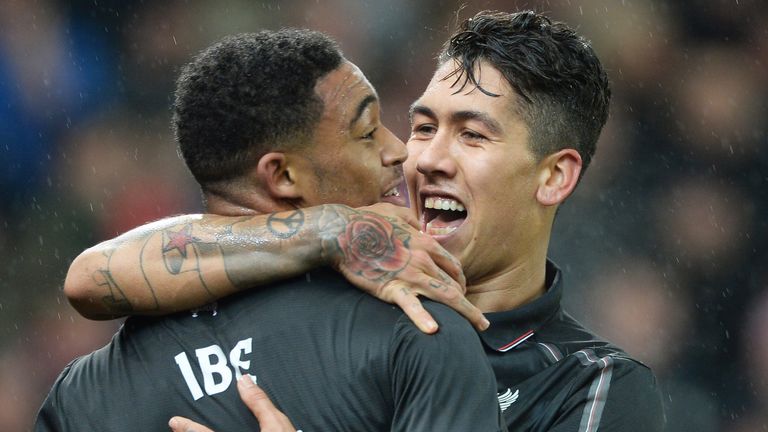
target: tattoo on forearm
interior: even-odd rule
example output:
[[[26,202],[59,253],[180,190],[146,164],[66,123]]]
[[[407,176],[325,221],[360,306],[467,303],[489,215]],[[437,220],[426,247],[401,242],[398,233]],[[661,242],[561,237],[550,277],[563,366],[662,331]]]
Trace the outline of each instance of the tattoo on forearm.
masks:
[[[266,255],[272,253],[278,254],[282,252],[280,242],[274,242],[275,237],[281,240],[288,240],[296,236],[302,229],[307,221],[304,211],[299,209],[289,211],[279,212],[268,215],[266,225],[252,224],[254,216],[246,216],[238,218],[227,225],[223,226],[223,230],[216,233],[215,243],[208,243],[211,247],[215,244],[219,248],[224,263],[225,271],[231,285],[239,290],[253,286],[253,281],[271,274],[279,273],[278,265],[279,261],[267,261],[262,267],[260,262],[255,262],[248,259],[250,265],[244,266],[244,258],[256,252]],[[235,232],[235,227],[244,224],[239,231]],[[199,247],[202,243],[196,242],[194,247]],[[253,245],[260,245],[256,250]]]
[[[162,248],[163,260],[168,270],[171,274],[179,274],[187,257],[187,246],[196,242],[200,242],[200,239],[191,235],[192,225],[187,223],[185,226],[177,231],[167,230],[163,231],[163,237]]]
[[[267,220],[267,227],[272,234],[281,239],[287,239],[298,233],[303,226],[305,221],[304,211],[297,209],[289,213],[287,212],[276,213],[270,214]]]
[[[203,278],[200,262],[200,253],[206,254],[206,248],[211,256],[210,248],[220,248],[216,243],[206,242],[199,238],[192,235],[192,224],[188,223],[177,230],[169,229],[162,231],[162,258],[166,269],[170,274],[175,275],[190,272],[196,274],[201,286],[212,301],[216,299]],[[159,307],[154,289],[145,271],[145,265],[144,250],[147,246],[148,240],[142,249],[140,264],[145,281],[155,300],[155,304]]]
[[[343,254],[349,270],[357,275],[373,281],[391,278],[405,268],[410,261],[411,255],[409,244],[411,236],[405,229],[374,213],[368,212],[355,211],[347,217],[340,234],[336,238],[336,244]]]
[[[102,286],[107,288],[109,294],[102,297],[102,301],[108,310],[117,313],[128,313],[133,311],[133,307],[113,277],[109,269],[109,265],[113,251],[103,253],[107,258],[107,264],[105,268],[99,269],[93,273],[92,277],[97,286]]]

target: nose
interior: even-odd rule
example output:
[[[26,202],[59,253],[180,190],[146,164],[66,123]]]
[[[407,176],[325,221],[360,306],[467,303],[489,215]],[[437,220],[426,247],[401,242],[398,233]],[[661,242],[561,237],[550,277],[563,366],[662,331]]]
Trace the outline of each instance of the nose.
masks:
[[[415,157],[416,168],[418,172],[426,176],[442,175],[451,178],[456,174],[456,165],[453,160],[450,149],[450,139],[446,134],[442,134],[438,132],[430,141],[424,142],[412,157]]]
[[[398,138],[387,128],[383,128],[384,136],[382,141],[383,143],[381,154],[382,164],[385,166],[395,166],[403,164],[407,157],[408,156],[405,144]]]

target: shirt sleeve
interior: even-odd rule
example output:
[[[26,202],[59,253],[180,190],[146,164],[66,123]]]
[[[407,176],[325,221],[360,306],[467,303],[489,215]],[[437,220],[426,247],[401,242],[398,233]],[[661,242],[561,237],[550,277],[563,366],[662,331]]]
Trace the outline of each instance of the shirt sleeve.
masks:
[[[61,421],[64,417],[62,406],[59,399],[59,390],[64,379],[70,371],[73,362],[66,366],[57,379],[38,412],[35,422],[34,429],[35,432],[62,432],[66,430]]]
[[[492,369],[483,349],[478,336],[467,321],[445,306],[425,301],[425,307],[439,323],[439,331],[433,335],[427,335],[419,331],[407,317],[401,318],[396,325],[392,340],[390,363],[393,397],[395,405],[391,431],[505,431],[496,395],[496,382]]]
[[[655,377],[649,368],[633,360],[619,357],[612,359],[611,369],[601,368],[597,376],[576,392],[566,406],[570,407],[567,411],[550,430],[557,432],[591,432],[599,430],[601,432],[660,432],[664,430],[665,418],[660,391]]]

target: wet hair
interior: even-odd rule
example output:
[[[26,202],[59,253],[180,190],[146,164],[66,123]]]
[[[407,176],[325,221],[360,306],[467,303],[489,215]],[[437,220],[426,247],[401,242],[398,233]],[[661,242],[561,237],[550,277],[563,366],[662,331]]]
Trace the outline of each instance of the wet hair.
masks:
[[[550,21],[546,16],[530,11],[511,13],[484,11],[464,21],[444,46],[439,58],[439,65],[451,60],[457,61],[458,67],[445,79],[453,79],[458,93],[469,83],[487,95],[498,96],[478,86],[479,63],[485,61],[500,72],[518,96],[518,102],[514,108],[523,118],[529,129],[531,150],[540,159],[564,148],[576,148],[583,160],[582,176],[591,161],[601,129],[607,120],[611,93],[606,73],[589,42],[563,23]]]
[[[325,107],[314,89],[318,80],[341,65],[343,57],[336,43],[322,33],[306,30],[284,29],[277,31],[264,31],[230,36],[204,50],[183,68],[177,83],[173,110],[172,125],[180,152],[192,174],[205,190],[214,183],[235,179],[241,176],[269,151],[296,147],[311,141],[312,132]]]

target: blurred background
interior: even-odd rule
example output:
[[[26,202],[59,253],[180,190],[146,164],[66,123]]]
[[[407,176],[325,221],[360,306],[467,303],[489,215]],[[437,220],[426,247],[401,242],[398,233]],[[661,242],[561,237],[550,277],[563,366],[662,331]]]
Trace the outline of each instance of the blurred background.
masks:
[[[671,431],[768,431],[768,157],[766,131],[768,91],[768,8],[762,0],[625,1],[621,0],[505,1],[307,0],[277,1],[3,0],[0,9],[0,431],[30,430],[36,411],[58,373],[72,358],[104,345],[121,323],[90,322],[77,316],[60,292],[69,262],[85,248],[145,222],[172,214],[200,211],[199,193],[177,154],[168,125],[174,77],[192,54],[227,34],[288,26],[323,30],[338,40],[347,57],[360,66],[381,94],[386,121],[403,140],[408,136],[407,109],[429,81],[437,52],[456,21],[457,9],[462,20],[482,9],[514,10],[529,7],[569,23],[592,41],[614,84],[612,115],[599,143],[597,155],[582,185],[560,211],[550,255],[565,270],[567,306],[580,320],[655,369],[663,390]]]

